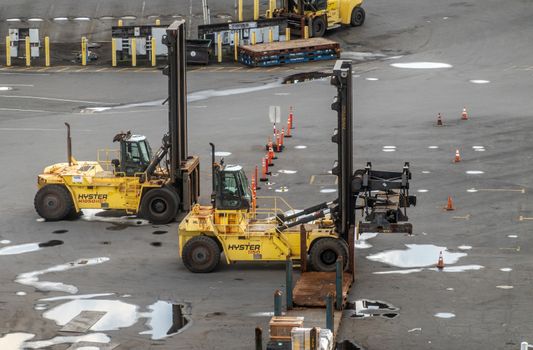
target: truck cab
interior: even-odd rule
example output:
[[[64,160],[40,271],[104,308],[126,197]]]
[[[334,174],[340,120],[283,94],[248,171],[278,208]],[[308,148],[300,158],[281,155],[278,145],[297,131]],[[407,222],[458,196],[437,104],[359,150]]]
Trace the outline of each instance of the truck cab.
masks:
[[[153,153],[146,137],[142,135],[132,135],[128,133],[123,136],[120,134],[115,137],[114,141],[120,141],[120,159],[113,159],[112,163],[114,166],[115,173],[120,173],[126,176],[133,176],[144,172],[152,159]]]
[[[220,210],[250,210],[252,196],[249,184],[245,173],[241,166],[237,165],[218,165],[215,172],[215,182],[214,203],[216,208]]]

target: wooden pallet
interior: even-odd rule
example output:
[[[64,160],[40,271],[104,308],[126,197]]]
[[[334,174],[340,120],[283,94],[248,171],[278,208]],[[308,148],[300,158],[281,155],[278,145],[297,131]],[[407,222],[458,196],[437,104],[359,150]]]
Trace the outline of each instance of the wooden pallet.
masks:
[[[293,301],[296,306],[315,307],[325,307],[325,299],[329,292],[331,293],[335,301],[335,280],[336,272],[304,272],[298,280],[293,290]],[[353,274],[345,272],[343,275],[343,304],[346,300],[346,298],[352,283]]]
[[[303,49],[309,49],[314,50],[317,48],[321,48],[325,47],[329,48],[334,47],[339,47],[339,43],[328,39],[322,38],[310,38],[308,39],[299,39],[287,41],[281,41],[277,42],[265,43],[253,45],[244,45],[240,47],[240,49],[251,53],[263,54],[264,52],[287,51],[293,51],[295,50],[300,51]]]

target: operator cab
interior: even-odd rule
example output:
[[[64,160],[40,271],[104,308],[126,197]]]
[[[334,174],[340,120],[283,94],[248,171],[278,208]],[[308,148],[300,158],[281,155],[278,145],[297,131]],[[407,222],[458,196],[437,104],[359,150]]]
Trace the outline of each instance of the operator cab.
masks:
[[[217,168],[215,172],[215,208],[222,210],[249,210],[252,197],[251,191],[248,182],[247,178],[241,166],[237,165],[217,165]]]
[[[130,132],[126,133],[117,134],[113,140],[115,142],[120,142],[120,160],[114,159],[111,161],[115,168],[115,172],[123,173],[127,176],[135,176],[135,174],[144,173],[152,158],[152,150],[145,136],[141,135],[132,135]]]

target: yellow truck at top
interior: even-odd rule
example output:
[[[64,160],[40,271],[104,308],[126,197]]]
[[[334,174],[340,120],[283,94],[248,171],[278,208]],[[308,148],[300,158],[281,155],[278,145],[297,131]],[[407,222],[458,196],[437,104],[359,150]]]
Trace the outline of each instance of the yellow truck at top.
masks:
[[[272,15],[276,17],[284,16],[288,18],[288,25],[297,33],[303,34],[302,28],[306,26],[310,29],[309,35],[313,37],[322,37],[326,30],[337,28],[342,25],[361,26],[365,20],[365,12],[362,6],[363,0],[283,0],[281,8],[274,9]]]

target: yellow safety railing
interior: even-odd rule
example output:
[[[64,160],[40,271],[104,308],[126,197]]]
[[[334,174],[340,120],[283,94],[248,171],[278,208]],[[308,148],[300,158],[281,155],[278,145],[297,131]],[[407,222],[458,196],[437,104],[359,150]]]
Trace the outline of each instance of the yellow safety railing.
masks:
[[[98,149],[97,152],[97,161],[100,165],[105,171],[114,171],[114,167],[112,163],[110,162],[114,159],[120,159],[120,150],[116,149]]]

